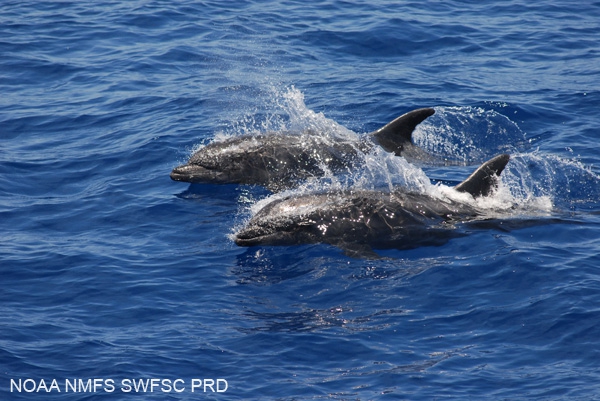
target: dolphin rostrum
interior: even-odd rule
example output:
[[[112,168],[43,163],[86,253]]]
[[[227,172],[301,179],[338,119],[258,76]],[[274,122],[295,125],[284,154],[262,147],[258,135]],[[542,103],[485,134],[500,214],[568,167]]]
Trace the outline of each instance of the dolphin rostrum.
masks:
[[[222,184],[229,183],[259,185],[264,186],[273,191],[289,188],[296,182],[313,177],[322,177],[327,169],[333,172],[340,172],[352,167],[356,163],[359,152],[367,152],[375,146],[380,146],[387,151],[410,158],[418,159],[426,156],[426,152],[412,144],[412,134],[416,126],[435,113],[434,108],[422,108],[406,113],[379,129],[359,139],[342,139],[333,141],[329,138],[312,133],[283,135],[272,133],[260,135],[246,135],[213,142],[203,147],[191,156],[187,163],[173,169],[170,176],[173,180],[195,183],[213,183]]]
[[[427,194],[412,192],[398,188],[390,192],[370,190],[343,190],[284,197],[271,202],[258,211],[240,231],[235,234],[234,240],[237,245],[244,246],[267,245],[287,245],[313,243],[327,243],[357,254],[363,252],[368,255],[372,248],[408,248],[423,244],[434,244],[452,231],[453,223],[462,222],[483,218],[483,212],[473,204],[445,198],[437,198]],[[486,162],[464,181],[455,187],[456,191],[470,194],[474,198],[488,196],[496,188],[499,177],[509,160],[509,155],[502,154]]]

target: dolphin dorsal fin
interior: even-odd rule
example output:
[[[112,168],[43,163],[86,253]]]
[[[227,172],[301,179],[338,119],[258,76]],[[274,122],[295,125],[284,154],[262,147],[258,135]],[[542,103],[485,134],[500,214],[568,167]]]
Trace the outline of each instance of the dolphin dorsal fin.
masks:
[[[491,191],[497,188],[498,178],[510,159],[509,154],[501,154],[484,163],[464,181],[456,186],[455,189],[460,192],[466,192],[470,194],[475,198],[489,195]]]
[[[423,108],[414,110],[402,115],[381,128],[369,134],[376,139],[379,145],[387,151],[395,153],[397,157],[400,156],[404,146],[412,141],[412,134],[417,125],[436,112],[433,108]]]

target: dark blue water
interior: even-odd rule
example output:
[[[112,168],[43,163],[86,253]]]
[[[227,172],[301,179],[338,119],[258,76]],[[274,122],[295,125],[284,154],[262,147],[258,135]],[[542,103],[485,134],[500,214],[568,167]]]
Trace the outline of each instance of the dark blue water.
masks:
[[[600,137],[600,2],[544,1],[445,2],[153,1],[6,1],[0,7],[0,391],[2,400],[174,399],[359,399],[600,400],[600,189],[598,141]],[[305,129],[324,123],[362,133],[372,131],[406,111],[428,105],[438,111],[415,134],[415,141],[430,151],[457,161],[458,166],[411,169],[401,181],[409,182],[420,174],[447,184],[460,182],[484,159],[506,150],[513,155],[500,185],[504,200],[513,203],[514,212],[505,224],[481,225],[441,246],[382,251],[380,260],[352,258],[330,245],[239,248],[228,237],[250,216],[252,203],[271,195],[262,188],[189,184],[169,180],[170,170],[215,136],[262,132],[278,128]],[[375,162],[355,174],[385,181],[396,175]],[[130,384],[164,379],[145,389]]]

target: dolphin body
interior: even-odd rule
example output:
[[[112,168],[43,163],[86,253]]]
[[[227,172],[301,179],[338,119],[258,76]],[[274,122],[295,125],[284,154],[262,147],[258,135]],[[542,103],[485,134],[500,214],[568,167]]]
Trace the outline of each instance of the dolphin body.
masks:
[[[388,248],[404,249],[422,245],[434,245],[442,243],[450,236],[457,235],[451,229],[454,223],[465,222],[482,218],[483,212],[472,205],[448,199],[438,199],[425,194],[398,189],[391,192],[368,190],[344,190],[284,197],[273,201],[260,209],[240,231],[235,234],[234,242],[241,246],[272,245],[288,245],[314,243],[327,243],[339,247],[352,256],[374,256],[372,248]],[[456,191],[468,193],[475,198],[487,196],[496,189],[499,176],[509,161],[509,155],[502,154],[484,163],[464,181],[455,187]]]
[[[173,169],[170,176],[173,180],[194,183],[210,183],[223,184],[232,183],[264,186],[273,191],[279,191],[291,187],[299,181],[312,177],[319,177],[325,174],[324,167],[336,173],[352,167],[360,160],[358,152],[368,153],[374,146],[380,146],[387,151],[411,160],[422,160],[432,157],[412,143],[412,134],[416,126],[435,113],[434,108],[422,108],[407,113],[397,118],[383,127],[357,140],[339,140],[332,143],[330,139],[309,132],[303,135],[282,135],[274,133],[254,136],[248,135],[213,142],[205,146],[192,155],[187,163]]]

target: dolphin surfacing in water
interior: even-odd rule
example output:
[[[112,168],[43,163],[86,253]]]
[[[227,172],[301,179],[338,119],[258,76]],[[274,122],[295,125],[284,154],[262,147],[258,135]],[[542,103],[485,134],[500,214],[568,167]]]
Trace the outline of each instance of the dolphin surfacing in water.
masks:
[[[234,242],[241,246],[272,245],[289,245],[313,243],[326,243],[337,246],[354,255],[362,253],[371,254],[373,248],[392,248],[403,249],[425,244],[434,244],[449,233],[453,223],[470,221],[481,217],[483,213],[474,205],[448,199],[439,199],[423,193],[408,192],[402,189],[397,189],[391,192],[368,190],[345,190],[286,197],[272,201],[258,211],[242,229],[235,234]],[[509,160],[509,155],[504,154],[495,157],[482,165],[467,179],[455,187],[456,191],[468,193],[476,198],[490,195],[496,189],[499,177]]]
[[[311,177],[319,177],[325,175],[324,166],[334,172],[339,172],[352,167],[356,161],[359,152],[365,153],[377,145],[397,155],[417,159],[427,154],[412,143],[412,134],[417,125],[436,112],[431,108],[422,108],[407,113],[397,118],[383,127],[359,139],[348,139],[333,141],[315,134],[293,135],[283,135],[274,133],[254,136],[248,135],[213,142],[203,147],[191,156],[188,162],[173,169],[170,176],[173,180],[194,183],[238,184],[261,185],[273,191],[277,191],[291,187],[296,183]]]

